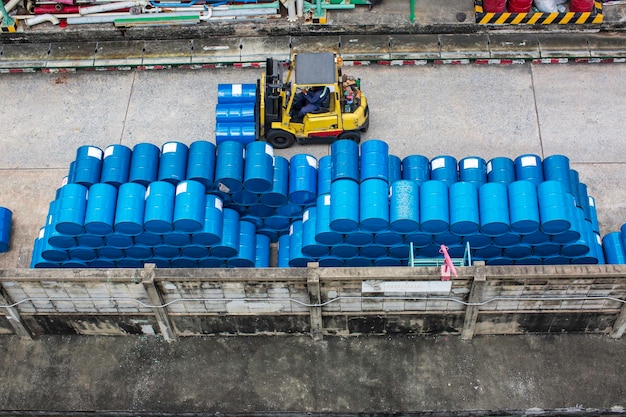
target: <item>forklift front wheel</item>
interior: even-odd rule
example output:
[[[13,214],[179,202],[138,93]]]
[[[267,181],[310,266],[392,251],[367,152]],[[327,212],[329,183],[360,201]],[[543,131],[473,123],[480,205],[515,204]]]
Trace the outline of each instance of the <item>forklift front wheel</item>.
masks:
[[[283,149],[291,147],[295,142],[295,136],[291,133],[280,130],[270,130],[266,135],[266,141],[270,144],[276,149]]]
[[[359,144],[361,140],[361,135],[359,131],[355,130],[351,130],[349,131],[345,131],[339,135],[338,139],[346,139],[354,141]]]

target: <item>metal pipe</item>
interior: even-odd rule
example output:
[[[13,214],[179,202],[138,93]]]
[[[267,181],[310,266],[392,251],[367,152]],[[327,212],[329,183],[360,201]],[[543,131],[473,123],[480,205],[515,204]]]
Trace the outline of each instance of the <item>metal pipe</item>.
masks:
[[[58,25],[60,20],[51,14],[43,14],[25,20],[26,24],[30,27],[41,23],[48,22],[52,23],[54,25]]]
[[[410,21],[412,24],[415,23],[415,0],[410,0],[410,13],[409,17]]]
[[[305,0],[297,0],[296,3],[296,13],[299,18],[303,17],[304,1]]]
[[[295,0],[287,0],[286,5],[288,12],[288,21],[291,22],[295,22],[297,19],[296,11],[295,6]]]
[[[79,24],[92,24],[109,23],[113,23],[115,19],[127,14],[126,13],[122,14],[116,13],[111,14],[104,14],[88,16],[81,16],[67,17],[66,21],[68,25]]]
[[[81,7],[80,6],[79,11],[80,15],[92,14],[111,11],[123,9],[128,9],[132,7],[138,6],[142,6],[142,7],[147,5],[147,1],[126,1],[124,2],[113,2],[95,6]]]
[[[22,0],[10,0],[9,2],[4,5],[6,11],[9,12],[19,4]]]

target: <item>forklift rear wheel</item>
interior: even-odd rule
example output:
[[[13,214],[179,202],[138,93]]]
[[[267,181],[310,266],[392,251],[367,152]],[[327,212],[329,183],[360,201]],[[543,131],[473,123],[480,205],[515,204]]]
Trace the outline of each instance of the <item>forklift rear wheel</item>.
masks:
[[[360,143],[361,139],[361,135],[359,131],[353,130],[349,131],[345,131],[339,135],[338,139],[346,139],[355,141],[356,143]]]
[[[267,142],[271,144],[275,149],[283,149],[291,147],[295,142],[295,136],[291,133],[279,130],[270,130],[266,135]]]

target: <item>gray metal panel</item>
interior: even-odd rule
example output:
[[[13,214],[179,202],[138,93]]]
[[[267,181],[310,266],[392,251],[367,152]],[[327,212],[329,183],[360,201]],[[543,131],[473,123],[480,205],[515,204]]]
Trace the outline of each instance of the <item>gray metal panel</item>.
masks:
[[[317,84],[332,84],[336,82],[336,69],[333,53],[301,53],[296,56],[296,83],[300,85]]]

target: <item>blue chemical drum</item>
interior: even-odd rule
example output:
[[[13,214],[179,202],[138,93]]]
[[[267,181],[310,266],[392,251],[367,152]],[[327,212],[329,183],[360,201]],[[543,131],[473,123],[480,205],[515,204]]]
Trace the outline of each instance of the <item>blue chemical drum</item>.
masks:
[[[360,184],[360,188],[359,192],[360,198],[360,205],[359,209],[360,217],[360,227],[367,231],[374,232],[383,230],[389,228],[389,209],[390,205],[388,196],[389,194],[389,187],[386,179],[378,178],[371,178],[363,180]]]
[[[561,182],[552,180],[543,182],[538,186],[537,191],[541,225],[541,229],[544,233],[553,235],[562,233],[568,230],[571,226],[571,221],[568,215],[568,206],[570,202],[567,197],[565,185]]]
[[[501,235],[491,237],[491,243],[496,246],[498,246],[502,248],[517,245],[521,243],[521,237],[518,233],[512,232],[508,232]],[[476,247],[478,246],[473,246]]]
[[[503,248],[503,256],[509,258],[516,259],[522,259],[527,257],[532,254],[532,250],[530,245],[520,244],[512,246]]]
[[[459,180],[462,182],[469,182],[475,185],[477,189],[485,183],[487,182],[486,162],[483,158],[472,156],[459,160]]]
[[[508,186],[509,215],[511,224],[511,230],[516,233],[525,234],[536,232],[539,228],[539,211],[536,185],[530,181],[515,181]]]
[[[256,233],[256,242],[255,257],[254,268],[266,268],[270,267],[270,257],[271,253],[270,244],[270,238],[265,235]]]
[[[152,257],[153,253],[152,252],[152,248],[144,245],[136,244],[126,249],[125,250],[125,254],[127,258],[143,260],[146,260]]]
[[[521,235],[521,239],[522,243],[523,243],[531,245],[535,245],[544,243],[550,240],[550,236],[538,230],[538,231],[528,234]]]
[[[290,159],[289,182],[289,200],[291,203],[303,205],[313,202],[317,196],[317,161],[313,156],[305,154],[297,154]]]
[[[181,251],[180,247],[164,244],[153,247],[153,251],[154,257],[169,259],[172,259],[179,256]]]
[[[487,179],[489,183],[494,182],[503,183],[505,186],[515,181],[515,167],[514,163],[511,159],[504,157],[497,157],[490,160],[486,165]]]
[[[451,156],[440,156],[433,158],[430,162],[430,176],[431,180],[438,180],[443,182],[449,186],[458,181],[457,160]]]
[[[337,179],[331,184],[330,205],[330,226],[333,231],[347,233],[356,230],[359,224],[359,184],[351,179]]]
[[[163,239],[161,235],[149,232],[144,232],[140,234],[133,237],[135,243],[144,245],[149,246],[154,246],[163,243]]]
[[[413,243],[414,247],[422,247],[430,245],[433,241],[433,235],[429,233],[423,232],[418,231],[418,232],[409,233],[404,236],[404,242],[407,244]]]
[[[389,155],[388,160],[388,183],[391,185],[396,181],[402,179],[402,161],[398,156],[394,155]]]
[[[329,249],[327,245],[321,244],[316,241],[317,207],[310,207],[304,211],[302,219],[302,253],[308,256],[316,258],[317,257],[328,255]]]
[[[142,185],[138,183],[126,183],[121,185],[118,191],[115,213],[114,230],[120,234],[133,235],[137,235],[143,232],[143,225],[145,205],[145,200],[146,188]]]
[[[240,231],[239,229],[240,225],[239,214],[234,210],[227,208],[223,209],[223,224],[222,235],[220,241],[212,246],[210,252],[210,256],[225,259],[230,258],[237,255],[239,248],[239,237]]]
[[[273,183],[273,147],[267,143],[260,141],[255,141],[246,146],[244,173],[244,181],[243,186],[246,191],[259,194],[271,190]]]
[[[218,190],[224,193],[232,193],[240,191],[243,187],[243,177],[245,154],[245,149],[242,143],[234,141],[226,141],[221,143],[217,147],[217,152],[215,174],[215,183]]]
[[[510,225],[508,199],[507,186],[499,182],[494,182],[485,184],[479,188],[479,207],[480,229],[481,233],[491,236],[499,235],[510,231]]]
[[[193,142],[189,148],[187,166],[186,179],[199,182],[204,185],[207,190],[212,190],[214,186],[215,180],[216,146],[212,143],[203,140]]]
[[[129,176],[128,181],[140,184],[146,187],[152,182],[156,181],[158,172],[159,162],[160,150],[156,145],[149,143],[139,143],[133,147]]]
[[[56,211],[57,214],[56,231],[65,235],[76,236],[84,232],[84,224],[87,202],[87,187],[77,183],[64,185],[60,190]]]
[[[239,228],[240,232],[239,237],[239,241],[238,254],[227,260],[227,267],[245,267],[249,268],[254,267],[256,254],[255,255],[256,247],[256,228],[254,224],[246,221],[240,221]]]
[[[570,180],[570,163],[569,158],[563,155],[552,155],[547,157],[543,161],[543,175],[545,181],[559,181],[563,183],[567,192],[571,194],[572,190]]]
[[[204,245],[193,244],[189,244],[181,249],[181,256],[194,259],[198,259],[205,258],[209,256],[209,248]]]
[[[365,230],[358,229],[345,235],[344,242],[352,245],[359,246],[359,247],[373,243],[374,237],[373,233]]]
[[[382,258],[375,259],[374,262],[374,266],[378,267],[397,266],[401,266],[402,262],[398,259],[397,259],[390,257],[380,257]]]
[[[277,258],[277,267],[282,268],[289,268],[290,250],[289,246],[290,238],[290,234],[284,234],[279,237],[278,243]]]
[[[403,241],[403,235],[395,231],[391,230],[385,230],[379,232],[374,235],[374,243],[389,246],[399,244]]]
[[[242,211],[245,212],[245,208],[251,205],[259,203],[259,197],[258,195],[244,189],[239,191],[232,194],[232,199],[233,205],[237,205],[242,206]]]
[[[359,248],[358,246],[346,243],[340,243],[330,247],[330,255],[332,256],[341,258],[345,260],[352,257],[357,256],[359,252]]]
[[[557,255],[560,253],[561,247],[557,242],[551,242],[547,241],[536,245],[532,245],[533,254],[542,258]]]
[[[449,224],[449,205],[448,186],[443,181],[432,180],[421,183],[419,196],[420,214],[420,227],[423,232],[434,234],[443,232],[448,230]]]
[[[265,218],[272,216],[275,212],[275,208],[273,207],[262,204],[253,204],[248,207],[248,215],[258,219],[260,222]]]
[[[330,225],[331,221],[331,194],[325,194],[320,196],[317,198],[316,213],[316,221],[315,238],[316,242],[329,246],[342,242],[343,238],[341,233],[332,230]]]
[[[364,246],[360,249],[360,255],[370,259],[374,259],[384,257],[386,257],[388,252],[387,246],[373,243],[368,245]]]
[[[173,224],[174,230],[191,233],[199,231],[203,228],[204,221],[206,197],[204,185],[196,181],[187,180],[179,183],[176,187],[176,192],[174,210]]]
[[[386,142],[379,140],[367,140],[361,144],[360,169],[360,180],[362,181],[374,178],[384,180],[386,183],[388,180],[388,168],[389,148]]]
[[[243,103],[255,103],[256,99],[256,84],[218,84],[218,104]]]
[[[289,173],[289,163],[287,159],[281,156],[274,156],[273,161],[273,172],[272,189],[260,195],[260,202],[265,205],[273,207],[277,207],[282,206],[288,203]]]
[[[173,218],[176,187],[168,182],[162,181],[158,181],[150,184],[146,190],[145,196],[144,229],[153,233],[163,234],[172,231],[173,227]]]
[[[581,237],[576,241],[562,245],[561,251],[561,255],[571,258],[575,258],[587,254],[593,247],[595,238],[590,223],[585,220],[582,211],[576,211],[576,217],[574,221],[577,223],[576,228],[581,231]]]
[[[330,186],[332,181],[331,176],[332,158],[329,154],[319,159],[318,175],[317,186],[318,184],[317,195],[328,194],[330,193]]]
[[[292,222],[289,232],[289,267],[306,267],[308,262],[310,262],[314,259],[302,253],[303,237],[302,235],[303,229],[302,221],[299,220]]]
[[[341,267],[345,266],[345,262],[342,258],[330,256],[326,256],[318,259],[319,266],[322,267]]]
[[[86,261],[90,261],[96,259],[97,255],[95,249],[86,247],[76,246],[78,247],[70,248],[68,252],[70,260]]]
[[[73,183],[80,184],[89,187],[93,184],[100,181],[101,174],[103,153],[100,148],[93,146],[82,146],[77,149],[73,175]]]
[[[104,236],[113,232],[117,199],[117,188],[111,184],[103,183],[96,183],[89,190],[84,224],[86,233],[100,236]]]
[[[263,219],[263,228],[278,231],[276,232],[287,231],[290,223],[290,217],[280,216],[275,214],[275,215]]]
[[[162,145],[158,174],[158,181],[165,181],[175,185],[186,178],[188,153],[188,148],[185,144],[178,142],[167,142]]]
[[[570,169],[569,175],[570,179],[570,192],[575,196],[575,202],[577,206],[582,208],[583,201],[581,201],[579,185],[580,182],[579,177],[579,172],[573,169]]]
[[[76,161],[72,161],[69,166],[68,173],[65,180],[63,185],[67,184],[68,183],[74,183]]]
[[[223,142],[232,141],[238,142],[245,146],[246,145],[255,141],[256,133],[256,124],[248,122],[236,122],[232,123],[217,123],[215,129],[216,142],[218,146]]]
[[[198,261],[195,259],[182,256],[181,256],[171,260],[171,267],[174,268],[194,268],[198,267]]]
[[[9,251],[11,233],[12,217],[12,211],[9,209],[4,207],[0,207],[0,254]]]
[[[585,215],[585,219],[591,221],[591,214],[589,204],[588,188],[586,184],[582,183],[579,183],[578,186],[579,190],[579,194],[581,202],[581,207],[583,208]]]
[[[412,155],[405,157],[402,161],[402,178],[405,180],[412,180],[416,181],[420,184],[426,181],[430,180],[430,162],[427,157],[420,155]]]
[[[532,182],[537,186],[544,181],[542,163],[541,159],[538,155],[530,154],[525,154],[517,157],[514,162],[515,166],[515,175],[516,181],[520,181],[524,180]]]
[[[49,223],[48,225],[40,229],[38,240],[39,240],[39,244],[40,256],[45,260],[51,262],[62,262],[70,258],[66,249],[53,247],[49,242],[49,237],[53,229]],[[33,253],[33,257],[36,255]]]
[[[391,230],[401,233],[409,233],[419,230],[419,187],[418,182],[410,180],[397,180],[391,184],[390,189],[389,217]]]
[[[113,268],[116,266],[114,261],[109,259],[101,258],[99,259],[95,259],[89,262],[88,265],[91,268]]]
[[[108,259],[115,261],[120,259],[125,256],[125,250],[121,248],[117,248],[109,246],[105,246],[97,249],[97,254],[99,258],[103,258]]]
[[[122,184],[128,182],[130,170],[130,166],[132,157],[132,150],[124,145],[116,144],[107,147],[104,151],[104,158],[102,164],[101,177],[100,181],[118,187]]]
[[[458,235],[469,235],[478,232],[479,228],[479,214],[478,191],[475,185],[469,182],[459,182],[451,185],[449,191],[450,231]]]
[[[117,249],[125,249],[132,246],[134,244],[133,237],[130,235],[123,234],[116,232],[112,233],[112,234],[105,236],[105,240],[106,246],[104,247],[111,247]]]
[[[80,235],[76,238],[77,246],[80,246],[92,248],[97,248],[105,246],[105,241],[103,236],[99,236],[85,233],[85,234]]]
[[[58,220],[57,208],[58,206],[58,200],[54,200],[50,202],[47,218],[46,229],[46,242],[55,248],[66,249],[76,246],[77,242],[75,237],[63,234],[56,230],[56,224]]]
[[[515,259],[515,265],[541,265],[543,262],[541,257],[530,255],[532,256],[527,256],[523,258],[519,259]]]
[[[612,232],[602,237],[602,246],[604,250],[604,256],[607,264],[626,264],[626,251],[624,248],[624,241],[622,240],[622,236],[620,232]]]
[[[345,265],[348,267],[369,267],[373,265],[373,260],[366,257],[360,256],[354,256],[356,257],[349,258],[345,260]]]
[[[254,101],[250,102],[244,103],[236,103],[228,104],[230,103],[217,104],[215,112],[216,118],[216,122],[220,123],[221,122],[254,122],[255,120]]]
[[[462,236],[458,235],[451,232],[444,232],[433,235],[433,243],[437,245],[460,245],[462,241]]]
[[[331,145],[331,181],[339,179],[351,179],[358,182],[359,176],[359,146],[357,142],[347,139],[343,139],[333,142]]]

